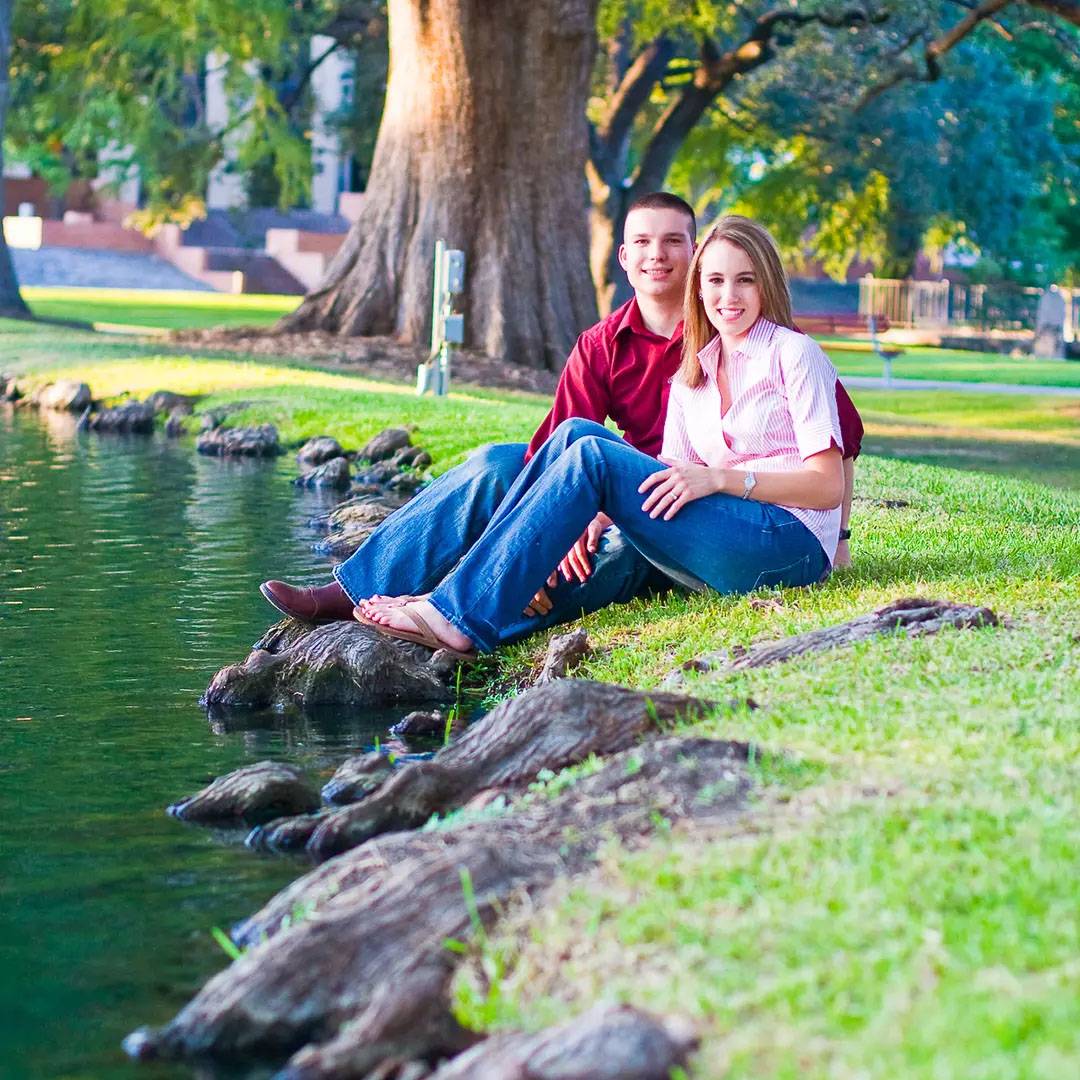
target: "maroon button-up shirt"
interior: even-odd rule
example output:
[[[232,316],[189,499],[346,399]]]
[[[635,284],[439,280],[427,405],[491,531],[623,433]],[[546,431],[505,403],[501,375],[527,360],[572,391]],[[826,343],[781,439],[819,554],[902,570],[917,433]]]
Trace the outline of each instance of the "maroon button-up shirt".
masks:
[[[654,333],[646,327],[634,298],[582,333],[569,356],[556,389],[553,406],[531,440],[525,460],[531,457],[561,422],[574,416],[603,424],[609,418],[613,420],[628,443],[654,458],[661,450],[671,379],[680,366],[682,343],[681,323],[670,340]],[[859,455],[863,428],[859,414],[839,380],[836,385],[837,404],[845,458]]]

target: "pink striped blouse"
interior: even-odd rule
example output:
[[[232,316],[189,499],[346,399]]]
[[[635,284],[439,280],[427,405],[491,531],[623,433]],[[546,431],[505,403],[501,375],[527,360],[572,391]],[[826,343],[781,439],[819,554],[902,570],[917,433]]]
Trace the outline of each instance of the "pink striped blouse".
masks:
[[[740,349],[727,360],[726,371],[731,397],[728,413],[721,415],[721,399],[715,376],[722,351],[721,338],[715,336],[698,355],[707,380],[695,390],[677,380],[672,381],[661,456],[667,459],[762,472],[793,471],[802,468],[806,458],[835,446],[843,447],[836,405],[837,372],[820,347],[808,336],[776,325],[762,316],[751,328]],[[841,511],[785,507],[817,537],[831,563],[835,559]]]

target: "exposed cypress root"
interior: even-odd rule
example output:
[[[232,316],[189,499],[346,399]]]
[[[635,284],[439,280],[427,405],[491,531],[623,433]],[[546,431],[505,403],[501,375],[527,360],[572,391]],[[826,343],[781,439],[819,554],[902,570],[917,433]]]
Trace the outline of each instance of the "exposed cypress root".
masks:
[[[270,628],[242,663],[230,665],[215,674],[201,702],[208,708],[258,708],[283,707],[290,704],[380,706],[404,701],[422,703],[443,701],[449,696],[448,683],[456,665],[444,653],[392,640],[350,619],[316,627],[288,618]]]
[[[988,608],[917,597],[898,599],[875,612],[842,623],[771,642],[765,642],[733,655],[725,651],[708,654],[687,662],[665,679],[665,687],[677,688],[683,684],[682,671],[719,672],[762,667],[783,662],[808,653],[814,653],[852,644],[883,634],[902,633],[910,637],[930,635],[948,627],[960,628],[993,627],[1001,625],[999,617]]]
[[[478,793],[489,788],[514,789],[535,778],[541,769],[558,769],[582,761],[591,754],[607,755],[627,748],[645,734],[665,731],[690,711],[704,709],[703,703],[682,696],[662,693],[646,694],[609,684],[580,680],[558,680],[536,687],[503,704],[468,729],[461,738],[439,752],[433,760],[406,765],[368,798],[327,818],[313,834],[307,849],[317,858],[342,852],[377,834],[422,825],[433,814],[459,808]]]
[[[369,795],[393,773],[394,767],[388,755],[376,751],[353,756],[344,761],[321,790],[322,797],[327,803],[341,805],[355,802]]]
[[[541,670],[535,681],[539,684],[565,677],[584,660],[591,651],[586,630],[578,628],[569,632],[553,636],[549,644]]]
[[[234,771],[218,778],[204,789],[168,807],[168,814],[191,822],[210,823],[240,821],[253,826],[284,815],[293,815],[314,811],[320,804],[320,796],[295,766],[279,762],[263,761]]]
[[[575,1077],[587,1077],[591,1080],[668,1080],[674,1067],[683,1066],[699,1042],[689,1024],[654,1017],[631,1006],[600,1005],[575,1019],[531,1035],[514,1033],[495,1035],[432,1073],[432,1080],[505,1080],[509,1077],[527,1077],[531,1080],[564,1080]]]
[[[445,987],[458,956],[446,943],[467,939],[476,925],[490,923],[515,893],[539,891],[557,876],[586,869],[600,843],[610,836],[629,844],[648,833],[658,821],[729,819],[742,810],[751,783],[745,765],[747,746],[710,740],[671,738],[628,749],[557,797],[536,793],[514,811],[446,829],[394,835],[369,842],[315,870],[289,888],[236,933],[241,940],[263,940],[214,979],[163,1030],[136,1032],[125,1045],[140,1058],[279,1059],[292,1055],[284,1075],[297,1079],[365,1077],[378,1067],[378,1075],[393,1076],[399,1063],[420,1059],[430,1064],[460,1048],[471,1039],[448,1018]],[[542,1040],[535,1046],[538,1062],[547,1054]]]
[[[331,807],[324,807],[313,813],[297,816],[286,816],[273,819],[252,829],[245,839],[245,845],[252,850],[282,853],[303,851],[321,822],[334,812]]]

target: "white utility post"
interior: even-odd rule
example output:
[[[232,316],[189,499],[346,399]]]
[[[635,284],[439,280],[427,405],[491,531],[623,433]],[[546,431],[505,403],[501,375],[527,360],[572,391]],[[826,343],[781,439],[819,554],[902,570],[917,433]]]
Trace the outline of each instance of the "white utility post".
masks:
[[[453,311],[453,297],[464,292],[465,272],[465,257],[463,251],[447,248],[444,240],[438,239],[435,246],[431,350],[427,362],[419,365],[417,371],[417,392],[420,396],[430,390],[436,397],[449,393],[452,346],[462,344],[464,340],[464,319],[462,314]]]

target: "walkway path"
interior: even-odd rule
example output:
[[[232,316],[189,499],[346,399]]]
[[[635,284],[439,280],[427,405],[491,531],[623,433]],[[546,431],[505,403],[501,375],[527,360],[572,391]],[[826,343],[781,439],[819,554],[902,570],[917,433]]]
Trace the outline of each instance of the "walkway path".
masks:
[[[845,387],[854,388],[900,390],[937,390],[976,393],[995,393],[1017,395],[1080,396],[1080,386],[1073,387],[984,382],[974,382],[895,378],[889,381],[879,377],[840,375]]]

